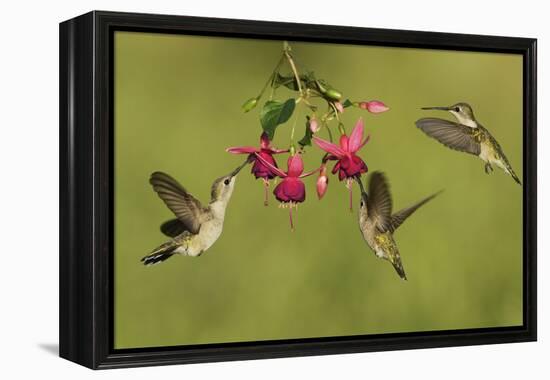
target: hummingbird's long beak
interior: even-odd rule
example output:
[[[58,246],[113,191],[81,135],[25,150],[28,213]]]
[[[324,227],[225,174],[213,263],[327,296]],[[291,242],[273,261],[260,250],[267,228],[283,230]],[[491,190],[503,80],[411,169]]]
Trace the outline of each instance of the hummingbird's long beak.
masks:
[[[365,202],[368,196],[366,192],[360,177],[357,177],[355,178],[360,188],[361,192],[361,196],[365,198]]]
[[[450,107],[443,107],[439,106],[437,107],[423,107],[420,109],[425,110],[439,110],[448,111],[452,108]]]
[[[233,177],[237,175],[250,161],[250,160],[248,157],[247,160],[244,161],[243,164],[240,165],[230,173],[230,176]]]

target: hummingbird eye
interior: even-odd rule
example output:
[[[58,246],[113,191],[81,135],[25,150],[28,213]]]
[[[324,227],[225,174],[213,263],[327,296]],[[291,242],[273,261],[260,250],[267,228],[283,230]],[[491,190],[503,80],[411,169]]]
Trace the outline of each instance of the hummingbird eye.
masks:
[[[229,179],[225,179],[224,182],[225,185],[229,185],[230,181]]]
[[[460,110],[460,108],[459,107],[455,107],[454,111],[455,110],[457,112],[461,111]]]

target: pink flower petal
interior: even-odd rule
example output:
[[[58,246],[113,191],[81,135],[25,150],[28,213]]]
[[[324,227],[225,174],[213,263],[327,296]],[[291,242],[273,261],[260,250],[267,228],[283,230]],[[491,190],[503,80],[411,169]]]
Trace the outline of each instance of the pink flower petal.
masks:
[[[283,202],[289,202],[290,200],[285,191],[284,181],[283,181],[277,185],[274,190],[273,193],[278,201]]]
[[[334,102],[334,105],[336,109],[337,109],[339,113],[343,113],[344,111],[344,105],[343,107],[342,103],[338,102]]]
[[[289,149],[282,149],[268,148],[270,149],[266,149],[272,154],[288,153],[289,151]]]
[[[359,150],[362,145],[362,141],[364,132],[364,123],[361,117],[359,119],[356,124],[350,135],[348,145],[348,151],[354,153]]]
[[[339,176],[340,180],[347,178],[351,178],[366,172],[369,170],[366,165],[360,157],[353,154],[348,157],[345,157],[339,161],[340,165],[340,169]]]
[[[346,178],[346,174],[344,170],[341,167],[338,174],[338,176],[340,181],[341,181]]]
[[[252,167],[251,172],[257,178],[271,179],[276,176],[270,169],[270,168],[265,165],[259,160],[255,159]],[[266,161],[270,163],[273,167],[278,168],[277,164],[275,160],[269,152],[261,151],[258,155],[262,157]]]
[[[321,169],[319,168],[318,168],[314,170],[309,172],[304,173],[300,175],[299,174],[299,178],[302,178],[307,177],[318,172]]]
[[[278,168],[274,166],[263,158],[260,154],[256,153],[254,153],[256,158],[264,165],[268,168],[275,174],[283,178],[287,176],[287,174],[282,171]]]
[[[302,173],[304,169],[303,161],[300,155],[298,154],[294,154],[294,155],[289,157],[287,162],[288,164],[288,170],[287,172],[288,176],[293,177],[299,177]]]
[[[281,202],[292,202],[299,203],[305,201],[305,186],[303,182],[299,179],[294,177],[287,177],[283,179],[283,180],[274,190],[274,194],[277,199]]]
[[[254,147],[244,146],[242,147],[230,147],[226,149],[227,152],[235,154],[250,154],[258,151],[258,149]]]
[[[349,140],[348,136],[344,135],[341,135],[339,142],[340,146],[341,149],[346,152],[349,152]]]
[[[343,150],[338,146],[332,143],[322,139],[315,136],[314,135],[313,140],[322,150],[323,150],[339,158],[345,155],[347,153]]]
[[[340,165],[340,161],[337,161],[332,170],[332,174],[336,174],[340,169],[341,163]]]

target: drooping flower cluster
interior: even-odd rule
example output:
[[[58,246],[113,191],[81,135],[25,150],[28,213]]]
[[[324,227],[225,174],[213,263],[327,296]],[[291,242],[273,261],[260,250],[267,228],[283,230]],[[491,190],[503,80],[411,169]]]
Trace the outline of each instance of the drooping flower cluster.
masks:
[[[226,148],[228,152],[236,154],[249,154],[249,162],[253,163],[251,172],[256,178],[260,178],[264,181],[265,191],[265,202],[267,206],[267,189],[269,185],[269,180],[279,177],[283,180],[275,187],[273,193],[276,199],[281,203],[281,207],[289,207],[291,228],[294,229],[292,211],[300,203],[304,202],[306,198],[306,189],[302,179],[319,171],[316,187],[318,198],[322,199],[327,190],[329,181],[326,167],[327,161],[336,161],[332,169],[332,174],[337,174],[340,181],[345,181],[350,193],[350,209],[352,209],[352,189],[353,181],[368,171],[368,167],[358,153],[369,140],[370,136],[364,137],[364,121],[360,118],[349,136],[342,134],[338,145],[315,136],[312,137],[313,142],[326,153],[319,167],[304,174],[304,164],[300,152],[291,153],[287,161],[287,171],[280,170],[273,155],[292,151],[273,148],[270,141],[265,133],[261,135],[259,148],[246,146]]]
[[[353,102],[342,97],[342,93],[311,71],[301,71],[293,58],[290,46],[285,42],[281,58],[262,90],[258,95],[247,100],[242,106],[243,112],[249,112],[257,106],[267,88],[271,88],[271,95],[260,110],[260,120],[263,130],[259,147],[244,146],[227,148],[228,152],[235,154],[248,154],[247,162],[252,163],[251,173],[257,178],[261,178],[264,185],[264,205],[268,205],[268,188],[272,179],[280,178],[281,182],[274,187],[273,194],[282,206],[289,209],[291,228],[294,230],[293,209],[306,200],[306,187],[302,179],[315,173],[319,173],[316,183],[316,190],[319,200],[324,198],[328,188],[329,178],[327,174],[327,161],[335,161],[331,174],[337,174],[340,181],[344,182],[349,190],[350,211],[353,203],[352,191],[353,183],[369,170],[365,162],[358,153],[368,141],[370,136],[364,137],[364,120],[360,117],[349,136],[346,132],[341,118],[347,115],[347,107],[354,107],[376,115],[390,109],[382,102],[377,100]],[[306,128],[303,138],[298,141],[294,140],[296,123],[295,118],[290,135],[289,149],[276,149],[271,146],[271,141],[278,126],[288,121],[298,105],[307,108]],[[320,148],[324,153],[320,161],[320,166],[311,171],[304,173],[304,163],[302,157],[308,146]],[[274,94],[280,86],[296,93],[297,98],[291,97],[285,101],[274,99]],[[289,153],[286,171],[280,170],[274,156],[283,153]],[[336,121],[339,134],[338,144],[333,142],[333,132],[330,125]],[[319,106],[314,103],[318,100],[325,102],[328,110],[322,114],[318,114]],[[280,72],[284,63],[288,63],[289,73]],[[317,136],[325,130],[328,140]]]

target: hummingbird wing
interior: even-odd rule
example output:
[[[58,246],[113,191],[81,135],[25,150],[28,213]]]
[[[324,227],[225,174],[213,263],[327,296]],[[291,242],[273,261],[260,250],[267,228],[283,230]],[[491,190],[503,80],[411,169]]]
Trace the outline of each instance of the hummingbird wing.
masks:
[[[391,216],[390,226],[389,229],[392,233],[410,216],[417,210],[422,206],[437,196],[441,191],[433,194],[423,199],[415,204],[411,206],[398,211]]]
[[[181,220],[177,218],[166,221],[162,224],[160,228],[161,232],[166,236],[174,238],[182,233],[188,229],[186,227]]]
[[[387,231],[391,225],[392,200],[390,192],[388,182],[384,174],[380,172],[374,172],[370,178],[367,200],[367,207],[368,217],[373,220],[378,229],[383,232]]]
[[[197,234],[202,223],[207,220],[205,207],[201,203],[201,202],[188,193],[186,189],[173,178],[167,174],[160,172],[154,172],[150,178],[150,182],[154,189],[167,206],[176,216],[186,229],[193,234]]]
[[[478,156],[481,151],[480,143],[476,140],[474,135],[475,129],[461,124],[446,120],[437,118],[423,118],[416,121],[416,126],[427,135],[435,139],[444,145],[452,149],[472,154]]]

